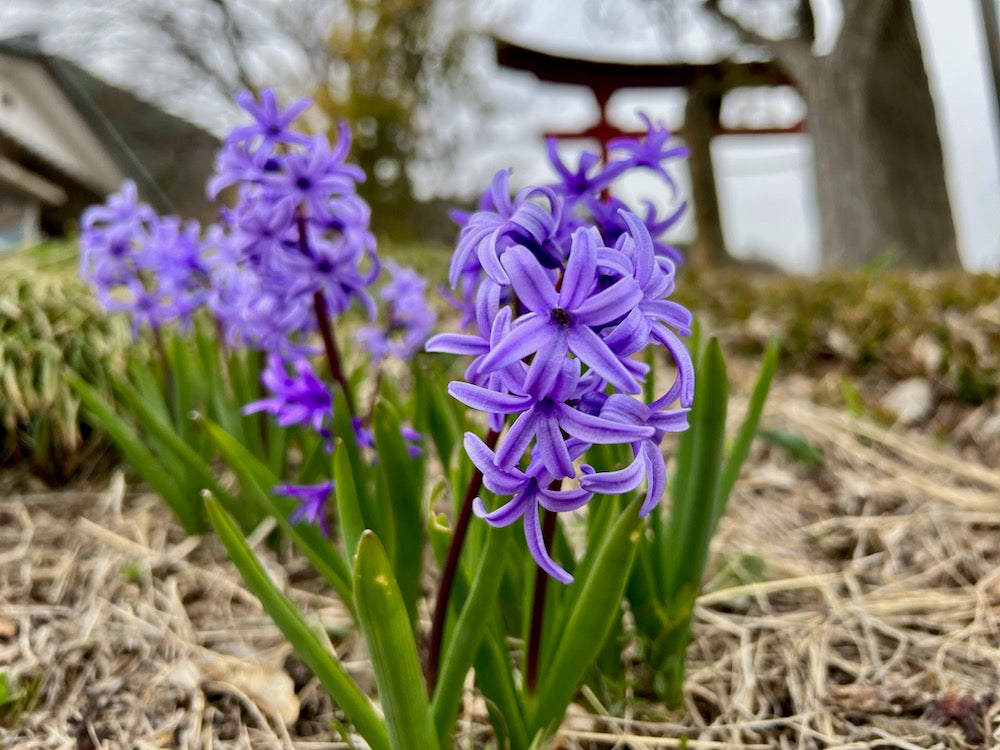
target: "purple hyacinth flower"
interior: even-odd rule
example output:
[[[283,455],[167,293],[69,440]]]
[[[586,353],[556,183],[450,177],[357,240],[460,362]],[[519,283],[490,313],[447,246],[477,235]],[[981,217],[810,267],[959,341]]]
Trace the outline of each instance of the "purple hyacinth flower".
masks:
[[[314,524],[318,522],[324,534],[329,535],[328,521],[326,515],[326,504],[334,487],[334,482],[329,480],[313,485],[300,485],[286,484],[277,486],[273,488],[274,493],[293,497],[298,500],[299,506],[289,517],[289,522],[296,523],[303,521]]]
[[[668,349],[678,368],[677,393],[683,406],[691,406],[694,390],[694,367],[689,353],[673,329],[677,329],[683,335],[690,335],[691,314],[684,306],[665,298],[674,290],[674,266],[668,259],[656,255],[651,237],[644,223],[632,213],[623,211],[622,216],[629,228],[629,234],[623,236],[618,244],[622,252],[630,261],[634,270],[633,276],[641,291],[642,298],[621,323],[605,339],[605,343],[620,357],[626,357],[642,349],[653,339]]]
[[[573,235],[573,243],[561,288],[557,289],[555,279],[525,247],[513,247],[504,254],[503,263],[518,301],[530,311],[518,319],[507,336],[483,359],[482,368],[488,372],[534,354],[524,386],[526,392],[543,397],[552,386],[567,354],[571,352],[620,391],[637,394],[641,389],[630,371],[594,330],[610,325],[630,312],[643,298],[642,292],[634,278],[622,278],[606,289],[596,291],[601,274],[598,264],[598,241],[592,232],[579,230]]]
[[[574,578],[551,558],[544,544],[539,515],[539,505],[551,512],[566,512],[578,509],[588,502],[593,493],[582,489],[558,490],[548,488],[557,478],[548,474],[541,462],[532,462],[525,472],[517,468],[501,469],[496,465],[494,453],[473,433],[465,433],[464,444],[467,454],[482,473],[484,486],[498,495],[513,496],[506,504],[491,512],[487,511],[481,499],[475,498],[473,512],[494,527],[507,526],[522,518],[525,537],[530,553],[540,567],[553,578],[565,584],[571,583]],[[574,452],[578,457],[587,446],[574,445]]]
[[[631,137],[623,137],[614,139],[607,144],[610,152],[623,152],[628,156],[623,161],[614,163],[619,172],[631,167],[644,167],[658,173],[676,193],[677,187],[675,181],[662,165],[665,160],[687,157],[690,151],[684,145],[668,146],[673,134],[661,123],[653,123],[647,115],[640,112],[639,116],[647,127],[647,134],[641,141]]]
[[[563,162],[558,153],[558,142],[556,138],[549,137],[547,141],[547,153],[551,164],[560,177],[560,182],[552,186],[556,191],[570,199],[575,199],[600,192],[612,181],[614,175],[609,176],[606,170],[600,169],[589,175],[601,160],[600,155],[585,150],[581,155],[576,170],[572,170]]]
[[[263,411],[275,417],[281,427],[307,424],[326,438],[330,435],[328,425],[333,413],[333,400],[329,388],[316,374],[308,360],[302,357],[296,358],[293,363],[296,374],[289,374],[286,363],[280,356],[271,354],[268,359],[268,366],[261,375],[262,384],[274,395],[243,406],[243,414],[251,414]]]
[[[561,204],[556,195],[548,188],[529,187],[521,191],[511,201],[508,189],[509,170],[501,170],[494,177],[489,194],[494,210],[481,210],[471,215],[462,229],[450,267],[449,280],[452,288],[457,288],[460,276],[474,258],[490,278],[501,284],[508,284],[507,272],[499,261],[507,248],[516,245],[528,247],[540,261],[553,268],[562,261],[562,253],[554,241],[560,222]],[[549,210],[531,199],[537,196],[545,198],[550,206]]]
[[[635,459],[628,467],[615,471],[597,473],[588,465],[584,465],[580,483],[583,488],[600,494],[622,494],[636,489],[643,479],[647,478],[647,492],[639,513],[640,517],[645,517],[658,504],[666,488],[667,478],[665,459],[659,447],[665,433],[685,431],[688,427],[687,416],[689,410],[685,408],[660,411],[655,410],[633,398],[619,394],[611,394],[606,400],[599,414],[603,419],[638,426],[653,427],[653,435],[631,443]]]
[[[260,148],[268,150],[277,143],[291,143],[304,144],[309,142],[309,137],[303,134],[294,132],[290,128],[293,121],[313,103],[308,99],[299,99],[283,111],[279,108],[275,92],[269,88],[261,89],[259,102],[250,92],[242,92],[236,96],[237,104],[253,117],[255,122],[249,125],[234,128],[224,140],[227,145],[257,140],[261,141]]]
[[[564,358],[551,395],[537,400],[534,396],[500,393],[467,383],[455,382],[449,384],[448,392],[456,399],[473,408],[491,413],[519,414],[505,435],[496,452],[497,465],[505,469],[516,467],[521,457],[533,441],[540,461],[553,478],[570,477],[575,475],[569,444],[563,437],[564,432],[587,444],[595,443],[608,444],[627,442],[653,436],[653,428],[642,425],[637,426],[608,420],[576,409],[565,402],[572,397],[584,395],[578,389],[580,381],[579,361]]]

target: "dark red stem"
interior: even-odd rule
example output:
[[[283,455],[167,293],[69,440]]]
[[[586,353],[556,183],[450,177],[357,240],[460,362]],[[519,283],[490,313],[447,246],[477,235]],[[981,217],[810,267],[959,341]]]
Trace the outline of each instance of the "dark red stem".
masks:
[[[329,308],[321,289],[314,293],[314,310],[316,315],[318,328],[322,339],[331,377],[340,384],[343,390],[349,414],[353,418],[356,414],[352,392],[349,384],[344,374],[336,341],[331,325]],[[299,250],[303,255],[311,256],[307,235],[307,226],[305,217],[301,211],[297,209],[296,220],[299,236]]]
[[[429,639],[427,670],[427,681],[428,691],[432,696],[436,683],[447,610],[458,566],[458,562],[471,519],[473,502],[482,487],[482,473],[475,468],[471,477],[457,518],[453,535],[448,551],[437,594]],[[500,432],[491,430],[486,437],[485,443],[491,450],[495,448]]]
[[[340,355],[330,322],[330,315],[326,300],[321,291],[317,291],[314,295],[314,307],[316,314],[318,326],[332,377],[340,384],[343,390],[349,414],[353,418],[356,414],[352,392],[349,384],[342,369]]]
[[[550,576],[539,566],[536,571],[529,636],[527,643],[525,674],[525,686],[528,694],[534,694],[537,686],[540,649],[544,616],[546,593]],[[557,525],[557,514],[540,508],[543,515],[542,526],[543,543],[546,549],[551,549]],[[561,484],[561,479],[553,483],[553,489],[558,489]]]

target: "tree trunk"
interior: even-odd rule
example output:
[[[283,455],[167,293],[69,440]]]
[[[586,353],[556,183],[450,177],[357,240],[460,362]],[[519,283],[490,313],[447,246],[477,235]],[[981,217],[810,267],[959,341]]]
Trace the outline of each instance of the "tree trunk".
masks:
[[[690,151],[689,164],[692,183],[692,193],[697,231],[692,261],[699,267],[715,268],[730,264],[732,260],[726,249],[719,206],[711,148],[712,137],[718,124],[721,109],[722,95],[709,86],[697,84],[689,89],[685,113],[683,136]]]
[[[830,56],[801,58],[788,66],[802,77],[800,89],[807,103],[809,129],[813,138],[823,257],[825,267],[857,266],[872,262],[888,251],[895,253],[901,266],[934,267],[958,265],[959,259],[945,181],[943,158],[931,95],[909,0],[845,0],[844,25],[838,44]]]

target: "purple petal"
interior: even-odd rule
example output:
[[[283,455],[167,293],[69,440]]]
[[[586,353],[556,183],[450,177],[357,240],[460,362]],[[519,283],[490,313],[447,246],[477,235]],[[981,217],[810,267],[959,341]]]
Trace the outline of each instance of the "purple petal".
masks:
[[[655,265],[655,255],[651,236],[647,226],[636,215],[629,211],[619,209],[619,214],[625,222],[635,245],[635,260],[636,270],[635,277],[642,286],[652,275]]]
[[[570,512],[578,509],[584,505],[590,500],[594,493],[581,488],[562,491],[556,491],[540,488],[538,499],[541,505],[551,512]]]
[[[664,456],[657,445],[651,441],[644,441],[641,454],[645,467],[645,471],[647,478],[647,494],[639,512],[639,517],[646,517],[658,503],[664,494],[667,482],[667,475]]]
[[[523,386],[524,391],[539,400],[553,394],[563,368],[568,350],[565,333],[558,328],[558,332],[552,344],[540,350],[535,354],[527,373]]]
[[[438,352],[462,355],[477,355],[484,354],[489,351],[489,345],[482,337],[463,334],[443,333],[432,337],[425,343],[425,350],[429,352]]]
[[[645,465],[641,453],[627,467],[615,471],[595,473],[589,473],[586,469],[580,479],[581,487],[592,492],[608,495],[624,494],[633,490],[640,484],[645,473]]]
[[[508,284],[509,280],[507,274],[502,265],[497,247],[497,243],[501,230],[498,228],[493,232],[488,241],[483,240],[477,248],[477,256],[483,269],[491,279],[500,284]]]
[[[693,318],[691,312],[681,304],[668,300],[650,300],[643,303],[643,310],[648,316],[666,323],[678,329],[682,335],[689,335]]]
[[[457,381],[449,383],[448,390],[449,394],[471,408],[486,412],[507,414],[524,411],[535,402],[530,396],[521,396],[496,392],[473,384]]]
[[[487,512],[480,498],[475,498],[473,505],[473,511],[475,515],[495,527],[505,527],[515,522],[526,512],[527,508],[533,507],[534,503],[526,501],[526,495],[522,491],[501,507],[491,512]]]
[[[520,302],[530,310],[541,315],[546,315],[558,305],[559,296],[556,292],[549,272],[545,270],[535,257],[528,249],[521,246],[516,246],[509,249],[504,255],[501,262],[508,274],[512,286]]]
[[[627,356],[640,350],[648,344],[651,327],[641,309],[637,307],[630,312],[611,332],[604,337],[605,342],[611,350],[620,356]]]
[[[654,428],[644,425],[624,424],[584,413],[574,409],[564,404],[557,405],[559,416],[559,423],[566,432],[573,436],[590,443],[609,444],[629,442],[650,438],[655,434]]]
[[[539,567],[555,579],[565,584],[570,584],[574,580],[571,575],[552,560],[544,546],[544,541],[539,520],[538,503],[533,499],[524,510],[524,528],[525,536],[529,550]]]
[[[540,418],[537,423],[537,446],[538,454],[547,471],[555,478],[576,476],[572,459],[566,446],[557,421],[552,418]]]
[[[587,298],[596,281],[597,261],[597,247],[593,235],[585,229],[578,229],[573,236],[570,254],[558,299],[561,308],[575,311]]]
[[[508,334],[483,358],[480,367],[481,372],[489,372],[511,364],[543,348],[555,334],[558,329],[555,323],[547,316],[539,316],[533,313],[529,313],[519,319]]]
[[[634,309],[643,298],[643,293],[633,278],[623,278],[607,289],[589,298],[581,305],[573,310],[573,321],[589,326],[600,326],[608,324],[626,315]]]
[[[637,393],[642,390],[619,359],[604,342],[593,331],[583,326],[576,326],[566,331],[570,350],[582,361],[622,392],[627,393]]]
[[[685,408],[655,412],[646,422],[655,427],[657,430],[665,432],[682,432],[688,428],[688,414],[691,409]]]
[[[496,454],[495,462],[498,466],[508,469],[515,467],[536,433],[537,409],[532,409],[520,415],[511,426],[501,441]]]
[[[679,370],[678,377],[680,389],[680,402],[682,406],[689,407],[693,403],[695,374],[690,354],[684,345],[676,335],[663,325],[657,325],[652,328],[651,336],[665,346],[671,354]]]
[[[489,489],[497,494],[508,495],[514,494],[524,487],[527,481],[526,476],[516,467],[507,472],[495,466],[495,455],[484,442],[471,432],[466,432],[463,443],[467,454],[472,462],[483,475],[484,482]]]

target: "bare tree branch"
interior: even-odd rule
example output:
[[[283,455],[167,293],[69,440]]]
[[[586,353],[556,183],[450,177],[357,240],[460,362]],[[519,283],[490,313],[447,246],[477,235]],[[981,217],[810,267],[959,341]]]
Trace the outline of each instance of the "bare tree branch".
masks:
[[[256,88],[247,71],[244,63],[245,45],[245,38],[234,18],[228,3],[224,0],[208,0],[219,9],[222,17],[223,38],[224,38],[238,76],[239,82],[245,90],[254,91]]]
[[[785,66],[792,77],[801,78],[806,74],[809,59],[812,57],[811,48],[811,40],[803,38],[793,38],[777,39],[769,37],[736,17],[722,10],[720,0],[704,0],[702,8],[737,34],[744,43],[765,49]],[[801,0],[807,4],[809,0]]]

